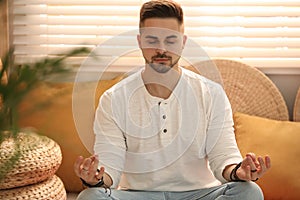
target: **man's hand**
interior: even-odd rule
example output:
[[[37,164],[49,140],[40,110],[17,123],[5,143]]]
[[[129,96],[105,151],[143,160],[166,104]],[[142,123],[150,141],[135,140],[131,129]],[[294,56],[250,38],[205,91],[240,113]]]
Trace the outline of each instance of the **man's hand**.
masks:
[[[97,156],[92,156],[88,158],[84,158],[81,156],[79,156],[76,161],[74,165],[74,170],[77,176],[81,178],[86,182],[92,185],[94,185],[98,183],[104,175],[104,171],[105,171],[104,167],[101,167],[100,170],[97,170],[98,164],[99,164],[99,160],[95,157]]]
[[[237,175],[239,179],[247,181],[254,181],[263,176],[271,166],[271,160],[269,156],[265,156],[264,160],[262,157],[260,157],[256,158],[256,155],[253,153],[248,153],[244,159],[243,160],[241,166],[237,169],[236,174]]]

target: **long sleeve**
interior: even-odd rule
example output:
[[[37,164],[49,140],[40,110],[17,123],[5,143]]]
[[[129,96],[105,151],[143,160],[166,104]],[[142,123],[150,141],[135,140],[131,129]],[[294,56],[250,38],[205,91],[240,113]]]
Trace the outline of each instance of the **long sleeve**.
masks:
[[[117,187],[119,183],[122,172],[124,167],[126,150],[126,142],[123,133],[117,124],[115,120],[113,115],[112,102],[112,95],[108,91],[103,94],[100,100],[98,107],[96,111],[94,124],[95,140],[94,150],[95,154],[99,156],[100,165],[105,167],[105,171],[110,175],[113,180],[113,184],[112,187]]]
[[[206,151],[209,160],[210,166],[216,178],[222,182],[227,182],[223,177],[222,173],[224,169],[227,165],[237,163],[241,161],[242,159],[241,155],[236,143],[233,126],[232,110],[228,99],[224,91],[221,86],[220,87],[216,87],[212,90],[212,94],[209,120],[207,134],[206,147]]]

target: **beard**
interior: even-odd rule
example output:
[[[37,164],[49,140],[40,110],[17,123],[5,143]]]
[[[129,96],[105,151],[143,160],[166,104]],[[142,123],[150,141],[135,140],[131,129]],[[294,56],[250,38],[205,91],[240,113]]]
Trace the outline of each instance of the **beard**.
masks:
[[[171,56],[168,56],[164,53],[162,54],[158,52],[156,56],[151,57],[151,61],[145,59],[147,64],[154,70],[159,73],[166,73],[174,67],[178,62],[180,58],[180,57],[173,62]],[[159,60],[164,60],[163,62],[159,62]]]

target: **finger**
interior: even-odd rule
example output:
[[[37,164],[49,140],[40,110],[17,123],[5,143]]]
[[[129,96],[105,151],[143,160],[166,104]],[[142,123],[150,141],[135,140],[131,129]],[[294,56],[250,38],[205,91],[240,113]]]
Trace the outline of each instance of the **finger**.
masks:
[[[92,168],[91,166],[93,162],[92,161],[93,159],[94,158],[90,157],[85,159],[84,160],[81,166],[80,177],[84,179],[86,181],[94,181],[95,170],[94,172],[90,169]]]
[[[250,172],[255,173],[257,171],[255,163],[253,161],[253,157],[248,155],[245,157],[247,157],[247,161],[250,167]],[[257,159],[255,158],[254,158],[255,160]]]
[[[80,172],[80,177],[84,179],[84,180],[88,180],[89,178],[89,170],[88,170],[83,167],[82,168]]]
[[[94,162],[96,159],[96,155],[93,155],[89,157],[91,160],[91,162]]]
[[[243,160],[241,166],[242,169],[243,167],[246,171],[248,164],[249,166],[249,161],[250,161],[248,157],[246,156]]]
[[[92,162],[89,169],[89,172],[91,176],[90,178],[94,180],[95,181],[99,181],[102,177],[104,172],[102,172],[102,175],[99,175],[100,170],[99,172],[98,168],[99,160],[97,159],[97,155],[96,157],[95,155],[91,157]]]
[[[267,169],[271,168],[271,160],[269,156],[266,156],[265,159],[265,161]]]
[[[87,159],[86,160],[83,165],[83,169],[87,169],[88,173],[84,173],[84,170],[83,172],[83,176],[84,174],[85,180],[87,180],[93,182],[98,181],[102,178],[102,174],[98,179],[97,174],[99,172],[97,172],[99,161],[97,158],[98,157],[94,155],[92,156]]]
[[[102,167],[97,171],[96,176],[95,176],[98,181],[103,177],[105,170],[105,169],[106,168]]]
[[[245,157],[243,161],[242,162],[241,166],[237,171],[237,176],[241,179],[246,181],[251,180],[251,169],[249,163],[249,158]]]
[[[244,173],[247,178],[248,176],[248,171],[252,172],[251,171],[251,162],[253,166],[254,165],[252,159],[248,156],[246,156],[242,162],[241,167],[242,170],[244,170]]]
[[[246,180],[251,180],[251,167],[249,165],[247,166],[245,172],[246,170]]]
[[[83,157],[81,156],[79,156],[76,160],[73,167],[74,167],[75,174],[80,177],[81,168],[79,167],[81,166],[83,161]]]
[[[246,156],[250,156],[256,167],[260,166],[259,165],[259,162],[257,161],[256,156],[254,153],[250,152],[251,153],[247,153]]]
[[[261,171],[260,169],[259,174],[260,176],[267,171],[267,168],[265,163],[262,157],[258,157],[258,162],[259,160]]]
[[[88,171],[92,162],[92,158],[90,157],[85,159],[84,160],[82,165],[82,169],[86,171]]]
[[[91,170],[96,173],[98,168],[99,161],[95,156],[94,159],[92,166],[91,164]]]
[[[96,171],[97,167],[97,165],[95,169],[95,164],[98,164],[98,160],[97,160],[95,155],[94,155],[89,158],[91,162],[89,166],[89,170],[92,171]]]
[[[252,157],[251,158],[253,161],[253,163],[256,159],[256,155],[254,153],[250,152],[251,153],[247,153],[246,156]]]

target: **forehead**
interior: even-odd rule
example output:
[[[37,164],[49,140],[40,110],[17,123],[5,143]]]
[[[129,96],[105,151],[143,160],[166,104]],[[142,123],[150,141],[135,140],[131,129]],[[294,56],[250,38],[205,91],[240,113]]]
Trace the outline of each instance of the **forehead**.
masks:
[[[158,40],[167,39],[178,39],[182,37],[180,32],[171,30],[170,29],[160,28],[151,27],[147,28],[142,28],[140,31],[142,40],[143,39],[160,39]]]
[[[149,18],[145,20],[143,24],[143,28],[153,27],[173,30],[174,31],[179,31],[181,30],[181,26],[177,20],[178,19],[172,18]]]
[[[144,21],[143,26],[140,30],[142,37],[143,38],[150,36],[156,37],[161,39],[163,38],[167,38],[171,36],[181,37],[182,33],[180,32],[181,28],[181,27],[177,19],[171,18],[149,18]]]

